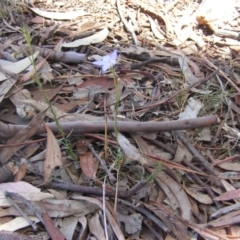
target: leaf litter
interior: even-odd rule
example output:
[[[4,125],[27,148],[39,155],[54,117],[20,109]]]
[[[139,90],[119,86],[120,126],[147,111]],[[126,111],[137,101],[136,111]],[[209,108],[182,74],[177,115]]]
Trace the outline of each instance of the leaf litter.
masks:
[[[0,24],[0,105],[0,162],[0,234],[7,239],[102,239],[239,239],[239,168],[239,69],[239,1],[235,0],[215,2],[211,0],[199,1],[104,1],[93,2],[88,0],[78,1],[44,1],[19,3],[13,0],[5,0],[0,3],[0,15],[3,20]],[[31,46],[24,37],[23,27],[30,33]],[[45,97],[51,102],[51,109]],[[39,77],[40,85],[36,81]]]

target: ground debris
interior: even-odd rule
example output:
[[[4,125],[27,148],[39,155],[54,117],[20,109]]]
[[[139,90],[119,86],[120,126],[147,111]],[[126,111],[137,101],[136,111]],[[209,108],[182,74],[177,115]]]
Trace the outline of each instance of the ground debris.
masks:
[[[148,1],[144,0],[110,1],[75,0],[18,2],[11,0],[2,0],[0,4],[0,100],[0,222],[0,239],[65,239],[69,240],[100,239],[207,239],[237,239],[239,235],[239,170],[239,135],[240,92],[239,31],[239,2],[234,0],[216,2],[212,0],[194,1]]]

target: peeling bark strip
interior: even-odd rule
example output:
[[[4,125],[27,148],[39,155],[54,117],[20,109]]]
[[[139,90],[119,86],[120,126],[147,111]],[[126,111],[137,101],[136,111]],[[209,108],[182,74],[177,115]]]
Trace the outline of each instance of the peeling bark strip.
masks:
[[[118,130],[121,132],[165,132],[170,131],[191,129],[208,127],[213,126],[219,124],[219,119],[214,115],[210,115],[208,116],[190,119],[178,120],[173,121],[153,122],[130,122],[118,121]],[[88,133],[95,132],[104,131],[106,123],[105,121],[95,121],[91,122],[81,121],[74,122],[60,122],[62,129],[65,133]],[[0,136],[7,137],[12,137],[18,131],[21,129],[26,128],[26,125],[19,125],[5,124],[0,121]],[[59,132],[58,128],[54,122],[45,124],[55,133]],[[113,131],[115,127],[115,123],[116,122],[112,121],[107,122],[107,127],[108,131]],[[46,133],[45,127],[40,126],[36,134]]]

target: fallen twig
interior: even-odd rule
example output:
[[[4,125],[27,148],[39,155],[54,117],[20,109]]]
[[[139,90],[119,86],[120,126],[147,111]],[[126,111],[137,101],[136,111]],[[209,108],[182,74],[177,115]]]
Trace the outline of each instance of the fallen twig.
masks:
[[[63,190],[73,191],[78,192],[90,194],[98,196],[102,196],[103,194],[103,189],[95,187],[90,187],[84,186],[68,183],[55,183],[57,182],[44,183],[44,182],[40,180],[35,180],[37,181],[33,181],[33,185],[39,186],[40,184],[42,187],[53,188]],[[141,180],[129,190],[123,191],[118,191],[118,197],[123,198],[129,198],[133,195],[144,186],[147,182],[146,180]],[[108,197],[113,197],[116,195],[116,191],[114,190],[107,190],[106,188],[105,192],[105,196]]]
[[[195,170],[195,174],[197,173],[204,174],[204,171],[203,171],[199,168],[195,166],[195,165],[190,162],[187,162],[187,164],[188,168],[193,170],[194,172]],[[214,184],[215,185],[219,187],[222,187],[222,185],[221,181],[217,180],[219,179],[213,178],[211,180]],[[184,163],[188,160],[183,159],[183,163],[186,164]],[[204,175],[207,177],[209,176]],[[193,171],[192,173],[194,173]]]
[[[193,84],[188,86],[186,89],[182,89],[176,92],[170,96],[166,97],[163,99],[159,100],[159,101],[149,105],[141,107],[142,108],[137,108],[135,109],[137,112],[133,114],[129,115],[129,118],[131,115],[131,117],[135,115],[140,113],[145,112],[150,109],[156,107],[165,103],[173,98],[179,94],[181,94],[191,89],[192,88],[204,83],[209,80],[214,76],[221,70],[217,68],[215,71],[210,74],[206,78],[202,79],[201,79],[197,82],[193,83]]]
[[[158,226],[166,232],[170,231],[169,230],[167,226],[166,226],[164,222],[157,217],[148,210],[141,205],[137,206],[135,206],[132,204],[124,200],[120,199],[118,199],[118,202],[130,207],[135,210],[141,213],[147,217],[147,218],[151,220]]]
[[[187,148],[196,158],[205,168],[206,170],[210,171],[213,175],[217,176],[218,174],[218,173],[206,159],[197,151],[187,139],[181,131],[176,131],[175,133],[176,135],[183,143]]]
[[[215,197],[214,193],[208,184],[204,183],[198,175],[194,173],[189,173],[191,177],[192,177],[195,182],[204,188],[205,188],[205,189],[209,196],[213,201],[215,204],[218,210],[219,209],[221,208],[221,206],[219,202],[214,200],[214,199],[216,196]],[[183,159],[183,163],[187,166],[190,167],[190,166],[189,162],[185,159]]]
[[[58,62],[71,63],[80,63],[84,61],[86,57],[86,55],[72,51],[62,52],[55,51],[51,49],[36,47],[37,46],[33,46],[33,50],[36,51],[40,51],[40,55],[45,58],[46,57],[48,57],[49,60]],[[29,48],[26,46],[24,49],[24,51],[29,51]]]
[[[91,144],[86,144],[87,148],[91,151],[94,156],[99,162],[101,166],[105,172],[108,176],[111,183],[113,183],[117,180],[116,179],[111,172],[110,172],[105,163],[96,152],[92,146]]]
[[[190,119],[170,121],[156,122],[132,122],[118,121],[118,128],[120,132],[166,132],[171,131],[191,129],[207,127],[213,126],[219,124],[218,117],[213,115],[208,116]],[[95,121],[91,122],[79,121],[74,122],[60,122],[60,125],[64,133],[78,134],[83,133],[91,133],[95,132],[104,131],[106,123],[105,121]],[[26,125],[21,125],[5,124],[2,122],[0,122],[0,136],[5,137],[12,137],[20,130],[27,127]],[[55,122],[47,123],[45,124],[55,133],[59,132],[58,126],[56,126]],[[108,131],[113,131],[115,127],[115,121],[107,121],[107,127]],[[47,132],[43,126],[39,126],[37,134],[42,134]]]
[[[123,23],[126,29],[132,36],[134,43],[134,44],[138,46],[139,44],[139,42],[138,41],[135,33],[132,26],[130,26],[130,25],[124,17],[122,11],[121,12],[120,0],[116,0],[118,12],[121,20]]]
[[[142,62],[138,63],[134,63],[131,65],[131,69],[140,69],[142,67],[147,65],[151,63],[158,62],[165,62],[170,59],[167,57],[153,57],[151,58],[150,58]]]
[[[28,224],[32,226],[33,231],[37,232],[37,227],[35,222],[31,220],[28,216],[19,206],[16,202],[17,201],[21,201],[21,203],[26,205],[29,209],[29,206],[30,202],[17,193],[9,192],[6,191],[5,194],[6,199],[11,203],[22,216],[28,223]],[[31,207],[30,210],[32,210]]]
[[[205,232],[212,235],[211,239],[228,240],[230,239],[226,237],[225,236],[213,231],[213,230],[206,228],[206,224],[196,224],[191,221],[189,221],[176,214],[172,211],[167,208],[161,204],[156,202],[152,202],[155,207],[162,212],[163,215],[175,222],[177,220],[181,222],[185,225],[195,230],[199,230],[199,232],[205,233]]]
[[[215,68],[213,69],[219,70],[219,73],[223,78],[225,78],[230,85],[235,88],[238,93],[240,93],[240,90],[236,84],[228,77],[227,76],[221,69],[217,69],[219,68],[216,66],[205,57],[202,55],[201,54],[201,58],[204,59],[204,60],[209,66]]]

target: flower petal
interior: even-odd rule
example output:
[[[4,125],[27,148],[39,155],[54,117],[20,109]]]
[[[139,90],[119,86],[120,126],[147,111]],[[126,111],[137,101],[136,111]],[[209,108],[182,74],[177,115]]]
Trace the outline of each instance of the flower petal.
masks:
[[[110,68],[109,65],[103,65],[102,68],[103,73],[104,72],[108,70]]]
[[[94,65],[100,66],[102,67],[102,71],[104,72],[115,65],[116,63],[117,55],[117,51],[115,50],[109,55],[104,56],[100,59],[102,60],[99,60],[92,62]]]
[[[111,61],[112,64],[113,62],[113,65],[116,64],[117,54],[117,50],[115,50],[111,53],[110,57]]]
[[[104,64],[103,60],[98,60],[91,63],[94,63],[92,64],[99,66],[103,66]]]

